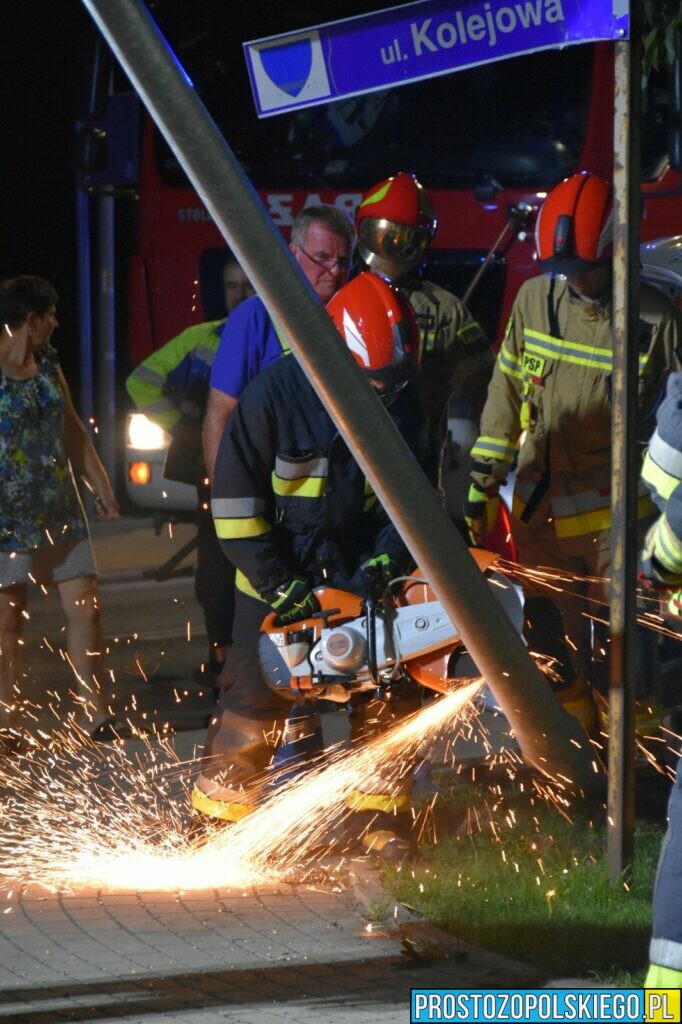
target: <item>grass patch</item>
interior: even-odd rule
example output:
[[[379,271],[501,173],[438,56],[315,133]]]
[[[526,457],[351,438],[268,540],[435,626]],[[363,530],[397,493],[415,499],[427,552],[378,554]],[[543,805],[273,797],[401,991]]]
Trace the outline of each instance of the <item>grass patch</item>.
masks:
[[[472,820],[471,803],[479,803],[474,816],[481,826],[477,834],[443,838],[435,845],[422,844],[417,864],[385,868],[384,884],[395,897],[417,909],[429,921],[478,946],[533,963],[553,975],[629,979],[631,984],[640,984],[647,960],[651,923],[652,887],[662,834],[661,826],[642,824],[637,827],[634,863],[625,876],[615,884],[607,878],[603,808],[593,815],[572,811],[570,822],[550,806],[521,793],[504,796],[481,814],[481,795],[465,789],[445,801],[439,817],[449,822]]]

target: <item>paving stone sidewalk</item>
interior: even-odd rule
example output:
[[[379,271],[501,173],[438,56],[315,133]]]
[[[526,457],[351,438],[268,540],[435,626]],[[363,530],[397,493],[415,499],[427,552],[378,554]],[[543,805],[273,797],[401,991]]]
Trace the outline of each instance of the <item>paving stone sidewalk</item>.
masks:
[[[13,893],[6,903],[0,940],[0,1021],[15,1024],[50,1024],[112,1020],[136,1024],[236,1022],[240,1024],[270,1024],[291,1020],[319,1024],[405,1022],[408,1017],[410,987],[491,987],[528,985],[528,975],[510,962],[483,954],[456,953],[438,962],[407,956],[399,938],[369,933],[353,891],[338,893],[310,887],[281,887],[243,892],[209,889],[188,894],[160,892],[101,893],[95,891],[55,896],[28,889]]]
[[[343,889],[336,880],[297,885],[263,886],[245,891],[211,887],[192,891],[104,891],[91,889],[53,894],[35,885],[5,884],[0,890],[0,1024],[62,1024],[66,1022],[120,1021],[129,1024],[210,1024],[227,1021],[237,1024],[273,1024],[287,1020],[310,1024],[397,1024],[408,1020],[410,987],[517,987],[539,983],[536,972],[495,955],[475,950],[417,920],[406,909],[390,904],[385,924],[376,924],[376,908],[387,901],[377,876],[364,860],[356,861]],[[203,731],[176,735],[175,755],[187,765],[200,749]],[[145,746],[141,741],[125,743],[125,757],[133,761],[143,756]],[[184,783],[178,775],[168,793],[170,799]]]

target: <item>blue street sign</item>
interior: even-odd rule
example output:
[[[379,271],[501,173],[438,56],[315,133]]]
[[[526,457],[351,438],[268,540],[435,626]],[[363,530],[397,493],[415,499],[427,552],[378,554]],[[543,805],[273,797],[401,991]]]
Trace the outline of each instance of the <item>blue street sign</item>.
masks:
[[[587,42],[628,38],[629,25],[629,0],[420,0],[385,10],[316,26],[305,30],[243,43],[258,116],[263,117],[428,78],[530,52]]]

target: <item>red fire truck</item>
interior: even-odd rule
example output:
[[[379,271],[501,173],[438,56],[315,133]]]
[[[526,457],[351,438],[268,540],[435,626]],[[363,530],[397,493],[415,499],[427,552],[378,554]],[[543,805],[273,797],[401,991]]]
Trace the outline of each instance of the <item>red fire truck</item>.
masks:
[[[534,54],[260,121],[256,117],[238,39],[226,29],[234,5],[209,5],[210,19],[190,39],[170,40],[206,104],[285,237],[296,214],[309,203],[330,202],[352,214],[364,189],[401,169],[415,172],[434,200],[440,227],[429,256],[428,276],[462,296],[491,249],[493,253],[468,304],[494,343],[498,342],[519,284],[536,272],[532,240],[532,215],[522,222],[523,204],[535,211],[551,186],[577,169],[586,167],[608,178],[613,163],[613,45],[591,44]],[[140,148],[129,159],[137,193],[136,222],[128,271],[125,330],[118,340],[117,364],[122,375],[189,324],[223,315],[219,275],[226,251],[222,237],[149,117],[140,113],[136,139]],[[664,75],[651,77],[644,95],[642,130],[642,241],[682,232],[682,177],[668,161],[668,126],[672,123],[671,100]],[[157,464],[148,484],[129,484],[130,494],[158,492],[162,478]],[[279,25],[251,29],[242,39],[278,31]],[[150,461],[138,448],[131,447],[128,461]],[[169,506],[181,500],[164,485]],[[319,21],[319,6],[306,23]],[[85,178],[97,185],[97,173]]]

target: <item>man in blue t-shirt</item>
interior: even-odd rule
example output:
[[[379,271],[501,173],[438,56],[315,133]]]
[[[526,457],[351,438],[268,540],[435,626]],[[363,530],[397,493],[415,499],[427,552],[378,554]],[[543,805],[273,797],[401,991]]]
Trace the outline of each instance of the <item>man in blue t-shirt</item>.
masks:
[[[244,388],[259,372],[289,350],[288,341],[273,323],[261,299],[256,295],[242,303],[227,321],[215,357],[212,369],[207,410],[203,425],[203,442],[206,467],[211,477],[222,434]],[[308,207],[298,214],[292,225],[290,249],[320,301],[326,305],[339,288],[348,281],[355,242],[355,231],[347,215],[335,206],[321,204]]]
[[[225,326],[213,361],[206,415],[203,422],[202,435],[205,464],[212,479],[219,446],[226,425],[247,385],[268,365],[290,351],[288,340],[272,321],[261,299],[256,295],[244,302],[232,313]],[[320,301],[326,305],[340,287],[348,281],[356,238],[351,219],[337,207],[321,204],[307,207],[293,220],[290,249]],[[318,711],[304,706],[290,711],[276,763],[283,766],[300,757],[313,756],[323,747]]]

